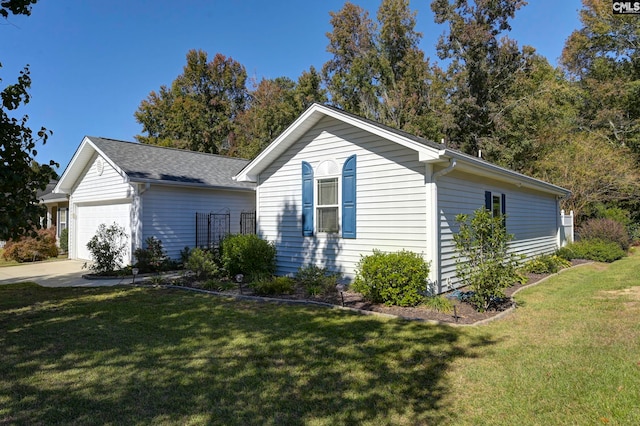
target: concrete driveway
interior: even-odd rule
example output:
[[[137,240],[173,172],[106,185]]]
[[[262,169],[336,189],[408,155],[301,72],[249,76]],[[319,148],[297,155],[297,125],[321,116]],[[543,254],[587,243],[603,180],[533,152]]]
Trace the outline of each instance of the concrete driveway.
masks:
[[[64,261],[44,262],[40,262],[21,265],[4,267],[0,268],[0,285],[5,284],[31,281],[47,287],[81,286],[85,287],[94,286],[109,286],[121,284],[129,284],[132,278],[124,278],[100,280],[89,280],[82,278],[82,274],[86,274],[90,271],[81,268],[85,261],[73,260],[62,260]]]

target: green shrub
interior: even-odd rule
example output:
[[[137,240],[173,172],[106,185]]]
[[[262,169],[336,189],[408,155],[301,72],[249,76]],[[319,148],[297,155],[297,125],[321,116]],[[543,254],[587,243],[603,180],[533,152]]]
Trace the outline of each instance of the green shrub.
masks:
[[[21,263],[23,262],[38,261],[58,256],[58,248],[56,245],[55,228],[43,229],[38,230],[35,237],[31,236],[27,236],[22,238],[17,241],[9,240],[6,244],[4,249],[3,256],[6,260],[13,260]]]
[[[598,219],[591,219],[582,224],[578,230],[581,240],[591,240],[596,239],[604,241],[614,242],[618,244],[623,251],[628,251],[630,244],[630,237],[626,226],[624,224],[612,219],[600,218]]]
[[[325,295],[336,292],[336,285],[338,284],[339,274],[329,272],[326,268],[322,268],[314,265],[307,265],[309,266],[299,268],[295,277],[304,289],[308,296],[314,296]]]
[[[427,289],[429,266],[419,254],[404,250],[393,253],[384,253],[378,250],[374,250],[372,255],[362,257],[357,267],[355,279],[352,288],[356,291],[362,293],[365,298],[375,303],[384,303],[388,305],[409,306],[415,306],[424,300]]]
[[[146,248],[139,248],[134,251],[134,255],[137,260],[136,266],[139,270],[140,273],[153,272],[157,272],[167,270],[170,264],[170,260],[163,248],[162,241],[152,236],[146,239]]]
[[[620,259],[626,255],[626,252],[620,247],[618,243],[596,239],[592,239],[590,240],[582,240],[568,245],[558,251],[558,255],[568,260],[577,259],[585,259],[609,263]]]
[[[213,277],[219,275],[219,268],[214,255],[212,252],[200,248],[196,248],[189,251],[189,257],[184,265],[185,269],[192,271],[194,273],[197,280],[201,280]]]
[[[63,253],[68,253],[68,228],[66,228],[61,231],[59,239],[59,244],[60,248]]]
[[[611,219],[618,222],[622,224],[626,227],[631,224],[631,216],[629,211],[618,207],[605,206],[604,204],[598,204],[595,209],[596,217],[600,218]]]
[[[128,238],[123,227],[114,222],[113,224],[108,227],[104,224],[100,224],[96,233],[88,242],[87,246],[93,258],[93,263],[88,267],[97,274],[112,273],[117,269],[121,268],[126,250]]]
[[[437,296],[429,296],[424,299],[423,306],[434,311],[438,312],[447,313],[452,313],[454,306],[453,302],[445,297],[439,295]]]
[[[541,274],[556,273],[560,270],[571,266],[571,263],[562,257],[555,255],[542,255],[526,262],[523,266],[523,270],[528,273]]]
[[[289,277],[283,276],[281,277],[263,278],[251,283],[250,286],[257,295],[265,296],[272,295],[292,294],[295,290],[295,281]]]
[[[493,217],[490,211],[482,207],[474,212],[473,218],[463,214],[456,216],[456,221],[459,225],[459,232],[453,235],[458,256],[456,263],[456,272],[463,284],[470,287],[473,292],[471,301],[479,311],[484,311],[489,308],[493,300],[505,297],[505,289],[520,279],[517,269],[518,260],[522,257],[508,251],[508,244],[514,236],[507,233],[505,224],[506,216]]]
[[[276,266],[275,261],[276,252],[274,244],[261,239],[256,235],[252,234],[246,235],[239,234],[226,237],[222,242],[221,249],[222,264],[227,274],[232,277],[238,274],[243,274],[251,280],[256,276],[265,274],[272,275],[275,271]]]

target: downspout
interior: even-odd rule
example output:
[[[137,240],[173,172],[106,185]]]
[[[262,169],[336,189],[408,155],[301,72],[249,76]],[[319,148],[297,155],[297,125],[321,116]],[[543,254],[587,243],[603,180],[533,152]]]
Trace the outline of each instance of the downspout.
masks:
[[[431,230],[430,234],[436,238],[431,238],[431,250],[433,262],[431,266],[430,280],[433,287],[432,289],[437,295],[443,287],[440,281],[441,269],[441,257],[440,248],[441,232],[439,208],[438,197],[438,189],[437,180],[443,176],[449,173],[456,167],[457,163],[456,159],[449,159],[449,165],[445,168],[436,172],[431,175],[431,204],[432,208],[431,213]]]

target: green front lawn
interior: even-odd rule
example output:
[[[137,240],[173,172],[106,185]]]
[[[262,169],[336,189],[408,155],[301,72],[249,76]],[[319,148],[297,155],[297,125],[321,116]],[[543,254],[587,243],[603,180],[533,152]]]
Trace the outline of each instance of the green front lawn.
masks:
[[[522,306],[507,318],[483,327],[454,328],[364,316],[334,309],[238,302],[186,291],[145,288],[43,288],[33,284],[0,285],[0,424],[308,424],[313,425],[380,424],[640,424],[640,323],[640,296],[638,275],[640,256],[636,255],[607,266],[598,264],[574,269],[517,295]]]

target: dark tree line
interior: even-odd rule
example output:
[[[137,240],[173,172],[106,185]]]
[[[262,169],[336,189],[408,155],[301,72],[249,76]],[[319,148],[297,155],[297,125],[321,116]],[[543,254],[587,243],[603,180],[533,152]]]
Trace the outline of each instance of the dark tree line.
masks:
[[[499,164],[552,182],[573,190],[573,197],[565,202],[565,208],[574,209],[580,217],[592,216],[609,208],[622,208],[631,213],[636,212],[639,183],[637,168],[640,158],[640,64],[637,51],[640,35],[638,17],[613,15],[609,0],[584,0],[580,15],[582,26],[567,39],[560,66],[555,68],[531,46],[522,46],[508,36],[514,16],[527,3],[523,0],[431,0],[436,23],[444,28],[436,46],[439,62],[425,56],[419,45],[423,35],[415,30],[417,16],[406,0],[383,0],[374,19],[364,8],[348,1],[339,11],[331,12],[327,51],[333,56],[319,69],[311,67],[295,81],[285,77],[249,81],[244,67],[233,59],[217,54],[210,62],[205,51],[189,51],[183,73],[168,87],[163,86],[143,101],[135,115],[145,134],[136,136],[140,142],[180,147],[199,151],[253,158],[313,102],[327,103],[353,113],[432,140],[445,140],[448,146]]]

